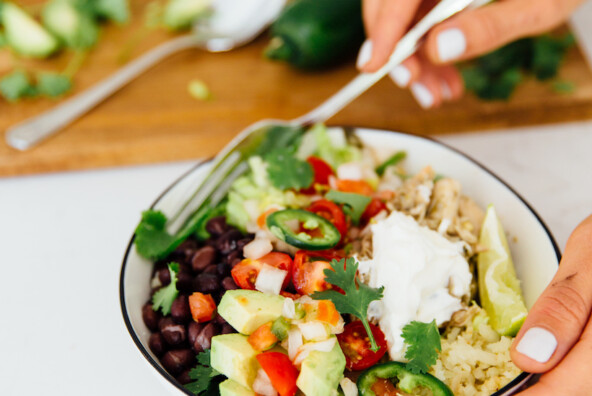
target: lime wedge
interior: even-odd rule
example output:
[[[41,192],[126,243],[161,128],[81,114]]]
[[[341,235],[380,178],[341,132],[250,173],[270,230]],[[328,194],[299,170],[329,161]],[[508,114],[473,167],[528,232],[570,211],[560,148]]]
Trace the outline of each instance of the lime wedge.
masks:
[[[515,336],[523,323],[527,314],[527,310],[521,292],[520,283],[516,276],[506,237],[493,205],[489,205],[481,230],[479,243],[486,250],[478,254],[478,283],[481,302],[490,319],[490,324],[500,335]]]

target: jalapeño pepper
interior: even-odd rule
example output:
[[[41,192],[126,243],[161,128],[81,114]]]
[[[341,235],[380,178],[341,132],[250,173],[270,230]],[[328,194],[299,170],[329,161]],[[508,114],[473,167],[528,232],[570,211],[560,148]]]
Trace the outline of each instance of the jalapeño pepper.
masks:
[[[360,396],[376,396],[376,393],[371,389],[378,380],[383,379],[393,381],[397,388],[407,393],[412,394],[415,389],[419,387],[427,388],[431,391],[433,396],[453,396],[452,391],[441,381],[435,377],[429,374],[416,374],[407,369],[405,363],[395,362],[390,362],[374,366],[363,373],[358,379],[357,384]]]
[[[329,249],[337,245],[341,239],[341,235],[335,226],[325,218],[310,212],[304,210],[292,209],[277,211],[268,216],[266,222],[267,226],[272,233],[280,239],[293,246],[306,250],[322,250]]]

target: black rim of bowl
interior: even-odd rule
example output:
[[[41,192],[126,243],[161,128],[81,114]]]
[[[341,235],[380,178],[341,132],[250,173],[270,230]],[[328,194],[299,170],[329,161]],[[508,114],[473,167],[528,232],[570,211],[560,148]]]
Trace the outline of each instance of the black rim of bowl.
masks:
[[[170,374],[163,368],[157,360],[153,358],[134,330],[129,316],[124,296],[124,277],[129,254],[133,246],[135,235],[132,235],[124,256],[120,273],[119,289],[121,310],[126,327],[130,335],[137,347],[150,364],[172,385],[185,394],[190,396],[194,395],[185,388]],[[538,214],[526,200],[513,188],[493,172],[472,157],[449,145],[431,137],[400,132],[359,127],[341,126],[329,126],[352,130],[362,129],[374,132],[387,133],[393,133],[428,141],[435,143],[444,147],[467,159],[492,176],[512,192],[528,209],[532,213],[543,228],[550,240],[552,244],[559,262],[561,258],[561,252],[552,234],[546,224]],[[152,208],[175,186],[186,177],[200,167],[211,162],[211,159],[198,163],[178,178],[168,187],[163,191],[153,203],[150,208]],[[515,378],[500,390],[490,396],[497,396],[502,395],[506,392],[525,383],[532,374],[523,372]]]

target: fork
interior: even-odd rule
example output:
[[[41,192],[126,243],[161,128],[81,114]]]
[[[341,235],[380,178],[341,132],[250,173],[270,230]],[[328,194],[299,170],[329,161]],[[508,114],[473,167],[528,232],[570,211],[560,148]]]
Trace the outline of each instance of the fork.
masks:
[[[215,206],[223,199],[235,179],[248,170],[247,158],[258,153],[262,153],[278,147],[286,147],[295,142],[311,125],[324,122],[333,116],[381,79],[396,66],[400,64],[415,52],[430,29],[454,15],[470,7],[474,8],[482,6],[492,0],[442,0],[423,18],[412,27],[398,43],[386,64],[374,73],[361,73],[330,98],[308,113],[291,121],[271,120],[263,120],[251,125],[240,133],[215,157],[211,171],[192,195],[168,222],[167,228],[173,232],[183,226],[187,218],[205,205]]]

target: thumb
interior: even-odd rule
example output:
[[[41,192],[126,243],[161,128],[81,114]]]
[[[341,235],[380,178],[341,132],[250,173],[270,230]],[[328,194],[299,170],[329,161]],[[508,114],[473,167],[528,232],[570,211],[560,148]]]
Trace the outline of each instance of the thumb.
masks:
[[[588,320],[592,306],[592,215],[575,229],[569,239],[557,273],[550,284],[539,298],[529,313],[522,328],[514,341],[511,351],[512,359],[516,365],[526,372],[539,373],[548,371],[558,364],[579,339]]]
[[[427,57],[435,64],[448,63],[472,58],[489,52],[519,38],[537,34],[550,30],[566,19],[582,0],[507,0],[462,13],[455,17],[435,27],[428,36],[424,47]]]

